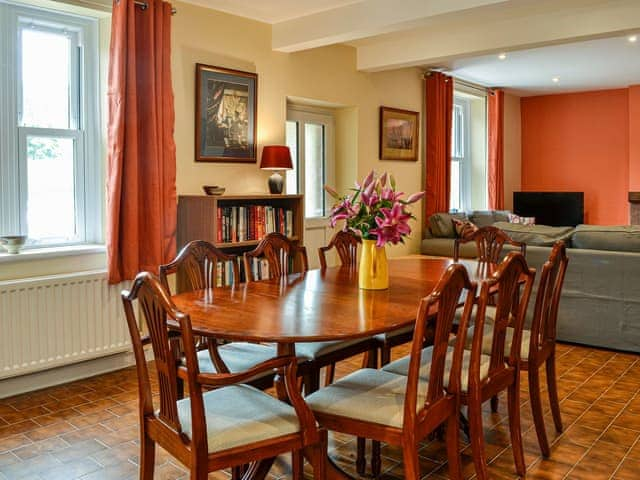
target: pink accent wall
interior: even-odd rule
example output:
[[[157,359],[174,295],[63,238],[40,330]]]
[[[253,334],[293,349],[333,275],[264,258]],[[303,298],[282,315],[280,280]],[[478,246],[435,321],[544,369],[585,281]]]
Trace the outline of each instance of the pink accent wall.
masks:
[[[605,225],[629,224],[629,208],[628,203],[630,148],[640,155],[640,138],[631,146],[629,140],[629,88],[578,93],[525,97],[521,99],[522,159],[521,187],[523,191],[583,191],[585,195],[585,223]],[[640,185],[640,156],[632,169]],[[636,128],[640,120],[636,117]]]

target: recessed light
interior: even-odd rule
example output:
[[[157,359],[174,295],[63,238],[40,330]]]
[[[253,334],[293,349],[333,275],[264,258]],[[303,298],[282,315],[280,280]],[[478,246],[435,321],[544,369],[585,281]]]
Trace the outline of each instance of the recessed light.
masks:
[[[505,60],[507,57],[506,53],[500,53],[498,56],[499,59],[501,60]]]
[[[552,82],[557,83],[560,81],[559,77],[553,77],[552,80]]]
[[[633,43],[637,42],[638,38],[637,35],[631,35],[628,37],[628,41],[631,43]]]

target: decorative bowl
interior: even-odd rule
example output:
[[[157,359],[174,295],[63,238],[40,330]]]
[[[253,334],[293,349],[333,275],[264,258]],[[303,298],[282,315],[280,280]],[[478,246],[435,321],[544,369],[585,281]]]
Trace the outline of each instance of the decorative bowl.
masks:
[[[0,237],[0,244],[6,249],[8,253],[13,254],[18,254],[26,242],[28,236],[24,235],[10,235]]]
[[[202,187],[204,191],[207,195],[221,195],[225,192],[225,188],[216,185],[210,186],[211,185],[206,185]]]

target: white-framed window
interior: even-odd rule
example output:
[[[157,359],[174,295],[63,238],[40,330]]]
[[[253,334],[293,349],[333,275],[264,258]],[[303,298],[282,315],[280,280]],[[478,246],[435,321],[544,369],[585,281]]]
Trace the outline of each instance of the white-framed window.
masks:
[[[290,149],[292,156],[294,168],[286,172],[286,193],[301,193],[305,195],[305,218],[309,219],[325,217],[329,212],[331,201],[324,190],[324,184],[335,185],[334,164],[334,118],[331,113],[294,106],[289,106],[287,111],[286,134],[286,143]]]
[[[451,167],[450,210],[462,211],[471,208],[471,165],[470,124],[470,104],[468,99],[455,95],[453,107],[452,130]]]
[[[40,247],[102,242],[102,216],[103,206],[102,163],[99,145],[99,73],[97,20],[33,7],[0,3],[0,52],[4,63],[0,78],[0,235],[21,234],[29,236],[27,246]]]

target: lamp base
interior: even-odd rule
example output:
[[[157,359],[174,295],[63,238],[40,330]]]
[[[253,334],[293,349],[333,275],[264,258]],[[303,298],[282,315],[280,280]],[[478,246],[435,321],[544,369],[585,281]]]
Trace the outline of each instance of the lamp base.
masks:
[[[282,175],[278,172],[274,172],[269,178],[268,181],[269,189],[271,194],[282,194],[284,183]]]

